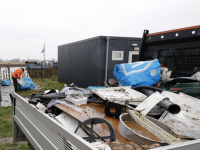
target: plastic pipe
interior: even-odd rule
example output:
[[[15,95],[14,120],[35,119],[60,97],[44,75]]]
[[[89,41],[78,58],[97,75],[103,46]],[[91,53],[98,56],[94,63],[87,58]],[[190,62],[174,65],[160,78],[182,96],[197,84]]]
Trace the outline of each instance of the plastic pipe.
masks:
[[[177,114],[179,113],[181,109],[179,105],[175,104],[172,102],[167,98],[164,99],[157,104],[158,105],[166,110],[172,114]],[[133,88],[135,90],[139,90],[146,95],[149,96],[155,93],[154,91],[157,91],[162,92],[163,90],[158,88],[147,86],[140,86]]]

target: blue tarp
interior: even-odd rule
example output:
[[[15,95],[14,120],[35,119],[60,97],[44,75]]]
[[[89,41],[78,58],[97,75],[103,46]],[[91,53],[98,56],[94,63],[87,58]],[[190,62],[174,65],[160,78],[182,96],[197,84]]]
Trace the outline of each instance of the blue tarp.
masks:
[[[10,80],[2,80],[1,83],[2,86],[10,86]]]
[[[23,78],[23,81],[27,84],[24,86],[19,85],[21,84],[16,85],[18,86],[18,90],[23,91],[29,90],[33,90],[36,85],[32,80],[31,78],[25,77],[27,78]]]
[[[123,64],[119,64],[115,65],[113,74],[115,76],[122,86],[131,86],[133,87],[145,85],[143,86],[152,86],[159,82],[160,78],[160,64],[158,60],[156,59],[152,61],[141,61],[133,63]]]

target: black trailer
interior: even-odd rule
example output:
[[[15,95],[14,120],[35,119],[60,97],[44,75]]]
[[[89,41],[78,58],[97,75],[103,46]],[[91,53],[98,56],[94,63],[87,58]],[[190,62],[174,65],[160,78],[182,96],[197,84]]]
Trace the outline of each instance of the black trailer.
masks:
[[[103,86],[105,81],[110,78],[114,78],[113,71],[115,64],[118,64],[131,62],[138,61],[139,52],[139,48],[141,43],[141,38],[123,37],[113,37],[100,36],[80,41],[63,45],[58,46],[58,59],[59,63],[58,72],[58,80],[62,82],[70,83],[74,83],[81,87],[94,86]]]
[[[200,26],[189,27],[161,32],[149,34],[149,30],[144,30],[143,38],[140,50],[140,60],[151,60],[157,58],[162,65],[172,71],[171,78],[177,78],[169,82],[159,84],[160,88],[171,91],[175,93],[179,93],[181,92],[194,97],[200,98],[200,82],[196,79],[191,76],[200,71]]]
[[[139,60],[150,60],[155,59],[157,58],[162,65],[166,67],[170,70],[172,70],[172,74],[171,76],[172,78],[177,77],[189,77],[200,70],[200,26],[192,26],[194,27],[190,27],[172,30],[161,32],[149,34],[149,30],[144,30],[143,38],[140,50],[140,56]]]

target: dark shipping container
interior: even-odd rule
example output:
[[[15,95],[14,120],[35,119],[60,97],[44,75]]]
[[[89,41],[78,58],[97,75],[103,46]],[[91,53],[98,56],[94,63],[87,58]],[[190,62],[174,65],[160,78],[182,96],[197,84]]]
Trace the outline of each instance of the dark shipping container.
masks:
[[[110,37],[108,38],[104,36],[100,36],[98,37],[92,38],[76,42],[58,46],[58,60],[59,64],[58,69],[58,79],[60,82],[73,83],[81,87],[96,86],[103,86],[106,76],[108,80],[110,78],[115,78],[113,75],[113,71],[115,64],[128,63],[128,60],[136,61],[138,60],[138,56],[132,53],[138,52],[141,42],[141,38],[117,37]],[[107,76],[106,75],[106,59],[107,45],[108,47]]]

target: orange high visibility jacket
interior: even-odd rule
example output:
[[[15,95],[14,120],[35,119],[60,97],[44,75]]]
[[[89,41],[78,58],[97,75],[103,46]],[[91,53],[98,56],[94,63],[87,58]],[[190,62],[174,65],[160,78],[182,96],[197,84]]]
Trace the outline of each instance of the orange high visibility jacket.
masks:
[[[19,79],[21,76],[23,72],[23,70],[22,69],[19,69],[15,70],[11,76],[14,78],[15,78]]]

